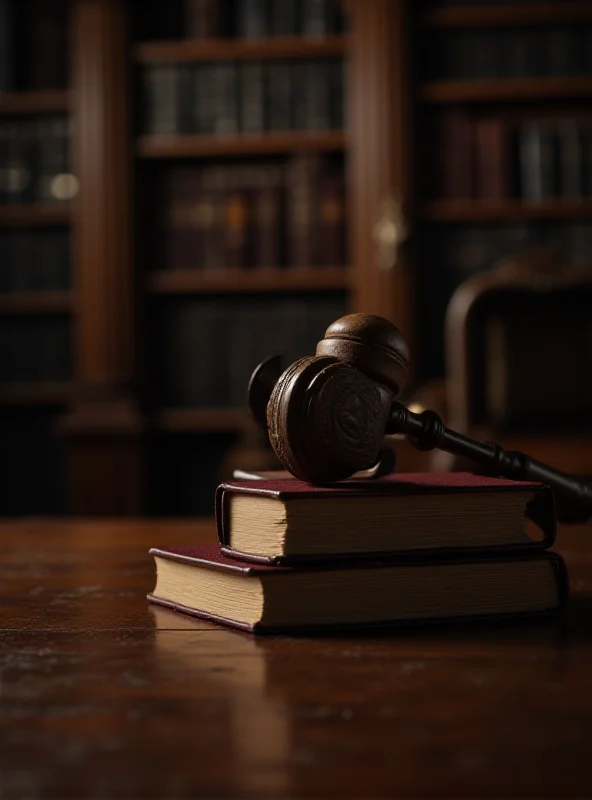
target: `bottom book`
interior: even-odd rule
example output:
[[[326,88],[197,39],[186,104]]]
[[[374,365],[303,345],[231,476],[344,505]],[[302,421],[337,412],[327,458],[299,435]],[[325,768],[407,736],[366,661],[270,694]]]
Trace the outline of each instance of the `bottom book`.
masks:
[[[253,565],[222,555],[217,547],[151,548],[157,567],[156,587],[148,600],[188,614],[257,633],[336,628],[357,628],[444,620],[535,615],[559,610],[567,600],[568,586],[567,572],[562,558],[552,552],[522,557],[470,560],[333,563],[329,566],[289,567]]]

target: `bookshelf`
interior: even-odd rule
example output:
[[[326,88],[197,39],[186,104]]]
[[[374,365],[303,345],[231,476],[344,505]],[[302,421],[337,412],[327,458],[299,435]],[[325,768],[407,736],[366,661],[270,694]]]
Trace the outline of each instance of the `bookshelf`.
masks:
[[[290,18],[263,21],[229,15],[227,1],[69,0],[67,25],[68,80],[52,87],[21,81],[0,94],[0,125],[36,125],[36,121],[58,116],[75,120],[70,147],[79,187],[74,203],[31,201],[0,205],[0,234],[21,245],[30,232],[52,240],[68,236],[72,276],[50,283],[52,258],[43,258],[40,285],[0,288],[0,346],[2,326],[70,325],[71,380],[0,380],[0,417],[23,412],[58,423],[59,459],[65,458],[70,511],[87,514],[206,513],[217,467],[248,428],[243,392],[253,361],[283,347],[288,358],[311,353],[326,324],[346,310],[362,310],[392,318],[405,333],[413,357],[406,397],[444,376],[442,320],[448,298],[460,281],[523,244],[556,239],[576,252],[586,252],[592,207],[592,191],[530,196],[515,158],[499,178],[469,176],[448,187],[442,169],[446,145],[445,120],[462,121],[457,141],[484,136],[499,167],[505,159],[500,143],[506,135],[515,142],[562,120],[575,120],[582,135],[591,129],[592,65],[521,69],[515,51],[526,32],[536,52],[552,52],[561,66],[564,30],[592,31],[592,0],[500,3],[412,2],[408,0],[350,0],[342,4],[342,22],[334,0],[310,5],[332,10],[315,34]],[[400,445],[400,469],[422,469],[429,457]],[[189,488],[200,481],[200,505],[182,505],[174,484]],[[290,227],[301,198],[318,228]],[[266,7],[284,11],[310,4],[269,1]],[[476,66],[468,72],[449,55],[457,52]],[[207,377],[190,382],[192,359]],[[464,159],[482,165],[483,158],[466,146]],[[235,9],[264,7],[236,0]],[[495,55],[497,41],[510,58]],[[216,19],[198,14],[217,8]]]
[[[68,85],[68,17],[72,7],[68,1],[25,0],[21,3],[3,2],[0,26],[3,46],[0,56],[0,166],[3,172],[0,190],[0,417],[4,443],[0,474],[4,490],[0,506],[0,514],[63,513],[67,510],[65,448],[59,434],[59,423],[68,406],[72,388],[72,321],[74,314],[74,296],[71,275],[70,240],[76,183],[69,161],[71,97]]]

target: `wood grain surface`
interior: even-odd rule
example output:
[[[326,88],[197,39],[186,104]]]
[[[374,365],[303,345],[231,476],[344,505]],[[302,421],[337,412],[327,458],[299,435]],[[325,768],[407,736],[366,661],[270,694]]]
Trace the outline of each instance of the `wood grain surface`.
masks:
[[[213,541],[211,521],[141,522],[48,522],[38,520],[0,524],[0,796],[4,798],[185,798],[204,797],[311,798],[334,797],[584,797],[592,795],[592,691],[592,527],[560,531],[560,547],[570,566],[573,596],[565,614],[552,621],[439,628],[348,637],[255,638],[149,606],[144,598],[154,582],[154,566],[147,552],[150,545]]]

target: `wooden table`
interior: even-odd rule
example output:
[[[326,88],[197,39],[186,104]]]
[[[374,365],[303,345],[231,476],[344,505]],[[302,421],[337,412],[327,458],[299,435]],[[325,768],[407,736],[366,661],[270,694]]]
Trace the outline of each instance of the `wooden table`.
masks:
[[[592,796],[592,529],[561,534],[561,548],[569,560],[574,595],[566,614],[553,622],[470,627],[335,638],[255,638],[148,606],[144,594],[153,587],[153,563],[147,552],[150,545],[204,541],[214,537],[211,522],[38,522],[0,524],[0,798],[134,798],[239,797],[274,798],[359,797]]]

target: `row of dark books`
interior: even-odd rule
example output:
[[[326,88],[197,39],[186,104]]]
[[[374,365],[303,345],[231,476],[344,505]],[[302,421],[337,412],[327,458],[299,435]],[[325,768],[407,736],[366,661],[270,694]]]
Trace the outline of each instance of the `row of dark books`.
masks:
[[[68,61],[68,0],[0,0],[0,92],[12,92],[22,90],[49,90],[66,88],[67,83]]]
[[[441,182],[439,189],[443,197],[452,198],[474,197],[495,200],[516,196],[527,202],[536,202],[551,198],[579,198],[592,196],[592,125],[573,118],[530,120],[516,124],[497,118],[472,118],[461,110],[443,113],[439,152],[437,156]]]
[[[64,116],[49,116],[28,120],[0,122],[0,204],[19,204],[32,202],[45,203],[63,203],[72,200],[78,192],[78,181],[69,169],[70,119]]]
[[[342,32],[344,24],[342,0],[188,0],[164,2],[151,0],[138,5],[138,35],[143,38],[181,38],[204,39],[228,37],[250,39],[278,36],[288,36],[321,37]]]
[[[0,324],[0,382],[39,382],[68,381],[72,375],[72,348],[70,319],[66,316],[36,316],[24,318],[16,317],[5,318]]]
[[[547,246],[556,250],[568,262],[580,269],[592,271],[592,223],[551,223],[544,222],[501,224],[496,223],[446,226],[432,231],[435,246],[443,259],[443,271],[453,275],[456,282],[488,269],[506,259],[520,255],[537,246]]]
[[[221,269],[231,267],[256,268],[338,266],[346,263],[345,198],[343,163],[317,155],[301,155],[282,162],[210,166],[181,166],[166,169],[162,175],[161,195],[163,206],[160,215],[162,249],[158,256],[158,265],[172,269]]]
[[[71,260],[69,231],[60,229],[14,229],[0,233],[0,293],[68,290],[71,285]]]
[[[469,29],[447,32],[438,31],[436,36],[427,36],[425,44],[426,77],[432,79],[483,79],[583,75],[592,73],[592,28],[586,24],[567,27],[546,27],[522,29]]]
[[[152,64],[144,68],[144,95],[143,130],[150,135],[172,135],[190,133],[222,135],[257,134],[266,131],[342,129],[344,120],[344,61],[340,58],[291,62],[248,61],[243,63],[225,62],[186,65],[173,63]]]
[[[331,293],[327,295],[263,296],[224,298],[176,298],[160,304],[154,326],[154,381],[159,404],[165,406],[245,408],[248,382],[251,374],[257,364],[274,354],[284,355],[286,367],[300,356],[314,354],[317,342],[322,338],[328,325],[345,313],[344,295]]]

